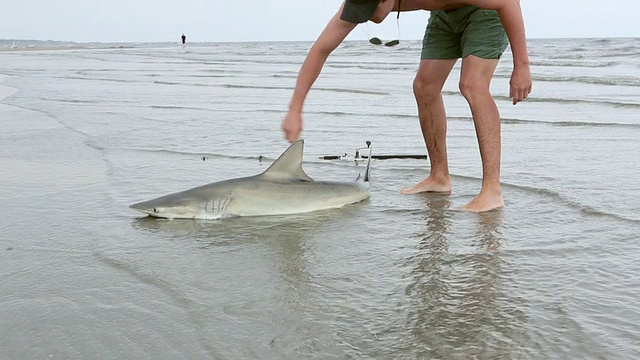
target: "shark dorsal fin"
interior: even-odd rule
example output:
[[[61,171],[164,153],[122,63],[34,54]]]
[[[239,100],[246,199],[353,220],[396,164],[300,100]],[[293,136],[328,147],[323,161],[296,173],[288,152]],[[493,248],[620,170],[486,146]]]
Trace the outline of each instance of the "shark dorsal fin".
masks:
[[[277,158],[266,171],[263,172],[260,176],[266,177],[273,180],[291,180],[312,181],[314,180],[305,173],[302,167],[304,140],[300,139],[294,143]]]

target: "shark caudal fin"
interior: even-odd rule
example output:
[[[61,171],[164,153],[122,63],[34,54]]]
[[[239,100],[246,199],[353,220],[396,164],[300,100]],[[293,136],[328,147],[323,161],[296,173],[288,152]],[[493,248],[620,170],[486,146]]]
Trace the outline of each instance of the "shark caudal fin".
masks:
[[[372,149],[370,145],[369,148],[369,154],[366,167],[364,180],[365,182],[369,182],[370,178],[370,167],[372,156]]]
[[[370,180],[370,169],[372,154],[372,149],[370,143],[368,147],[369,152],[367,158],[367,162],[364,174],[360,173],[357,178],[356,181],[361,181],[367,184]]]
[[[363,181],[365,182],[369,182],[370,180],[370,167],[372,155],[372,149],[370,145],[369,147],[369,155],[367,161],[366,170],[365,168],[365,173]]]

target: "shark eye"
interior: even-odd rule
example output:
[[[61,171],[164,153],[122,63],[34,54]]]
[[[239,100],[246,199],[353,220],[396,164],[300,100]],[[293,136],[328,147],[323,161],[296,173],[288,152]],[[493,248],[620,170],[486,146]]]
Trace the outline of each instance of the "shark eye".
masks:
[[[153,208],[152,210],[155,214],[156,213],[158,212],[157,209],[157,208]]]

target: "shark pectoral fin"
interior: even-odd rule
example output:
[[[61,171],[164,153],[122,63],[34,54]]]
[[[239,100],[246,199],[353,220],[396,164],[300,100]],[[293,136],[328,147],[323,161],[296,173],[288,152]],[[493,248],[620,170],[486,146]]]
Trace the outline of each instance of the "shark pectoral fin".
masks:
[[[270,167],[259,176],[274,180],[291,180],[312,181],[314,180],[305,173],[302,167],[304,140],[300,139],[294,143],[278,157]]]

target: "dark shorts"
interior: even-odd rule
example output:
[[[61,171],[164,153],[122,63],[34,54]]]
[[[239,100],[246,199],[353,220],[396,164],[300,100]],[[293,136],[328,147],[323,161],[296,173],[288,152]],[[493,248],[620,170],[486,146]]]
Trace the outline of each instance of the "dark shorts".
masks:
[[[508,39],[497,12],[493,10],[485,10],[469,5],[450,11],[432,11],[428,23],[423,40],[421,59],[451,59],[464,58],[471,55],[486,59],[499,59],[508,44]]]

